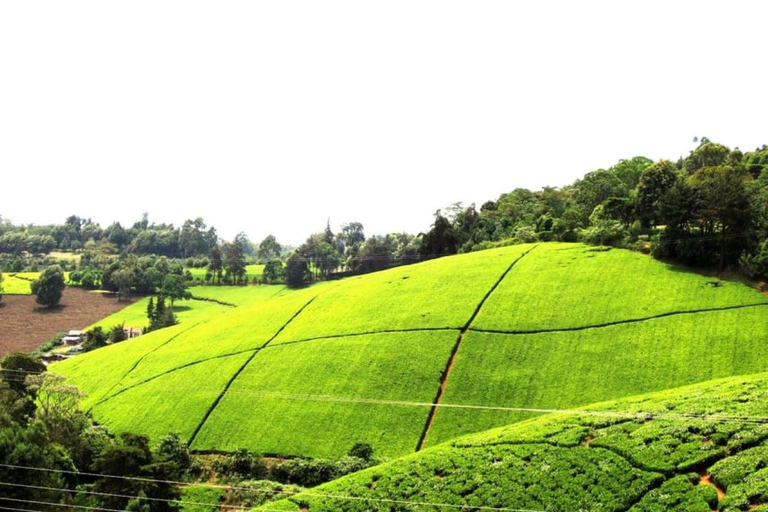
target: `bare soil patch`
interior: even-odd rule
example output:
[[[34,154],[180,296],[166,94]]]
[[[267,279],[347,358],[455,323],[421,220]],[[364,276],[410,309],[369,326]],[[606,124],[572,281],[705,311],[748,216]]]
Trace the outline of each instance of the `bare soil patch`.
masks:
[[[29,352],[34,350],[41,344],[53,338],[56,334],[74,329],[81,329],[129,305],[135,299],[125,299],[118,303],[115,295],[88,291],[82,289],[66,287],[59,306],[49,309],[41,307],[35,303],[35,297],[30,295],[5,295],[0,302],[0,357],[11,352]]]

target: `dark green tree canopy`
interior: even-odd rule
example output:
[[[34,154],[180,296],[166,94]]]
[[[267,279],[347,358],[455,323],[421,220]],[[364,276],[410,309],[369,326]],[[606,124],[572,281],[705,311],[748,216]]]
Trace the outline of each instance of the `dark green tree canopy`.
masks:
[[[49,308],[55,306],[60,302],[65,286],[64,274],[60,266],[54,265],[45,269],[38,280],[33,281],[32,286],[32,292],[36,297],[36,302]]]
[[[311,279],[311,275],[307,259],[297,252],[294,252],[288,259],[286,263],[285,273],[286,285],[292,288],[298,288],[308,285]]]

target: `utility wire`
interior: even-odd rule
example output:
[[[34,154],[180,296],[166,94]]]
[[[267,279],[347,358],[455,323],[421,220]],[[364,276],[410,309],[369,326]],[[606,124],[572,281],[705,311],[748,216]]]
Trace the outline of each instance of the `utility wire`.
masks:
[[[267,494],[278,494],[295,495],[300,494],[307,497],[346,501],[374,502],[391,504],[421,506],[429,506],[441,508],[483,510],[491,512],[552,512],[550,511],[504,507],[496,507],[477,505],[467,505],[397,499],[339,495],[309,491],[271,490],[262,491],[247,487],[223,486],[214,484],[196,483],[195,485],[201,487],[209,487],[260,492]],[[105,508],[60,504],[39,501],[8,498],[0,498],[14,501],[37,504],[49,504],[57,506],[70,506],[78,508],[84,508],[109,512],[122,512]],[[33,470],[71,473],[77,473],[69,471],[30,467],[20,467]],[[179,485],[190,485],[189,483],[150,479],[139,479],[162,483],[175,483]],[[104,493],[103,495],[126,498],[149,499],[149,498]],[[195,504],[187,501],[151,498],[160,501]],[[132,480],[137,478],[125,477],[118,477],[111,475],[101,475],[105,477],[123,478]],[[60,489],[66,492],[85,492],[66,489]],[[232,506],[231,508],[243,509],[252,507],[246,507]],[[202,504],[206,505],[219,506],[219,504]],[[10,466],[1,463],[0,466]],[[276,510],[274,509],[262,509],[266,510]],[[286,512],[282,510],[275,512]]]
[[[171,499],[118,494],[84,490],[52,487],[5,482],[0,481],[0,485],[22,488],[35,489],[40,490],[55,491],[63,493],[84,494],[98,496],[114,497],[118,498],[135,499],[183,504],[218,507],[221,503],[209,503]],[[253,507],[235,506],[233,505],[228,508],[244,509],[248,509]]]
[[[647,411],[630,412],[563,408],[544,408],[444,403],[424,402],[405,400],[394,400],[341,396],[273,392],[253,390],[235,390],[229,389],[228,394],[280,400],[375,405],[413,407],[437,407],[449,409],[479,410],[488,411],[545,414],[556,414],[623,418],[645,420],[649,419],[710,421],[715,423],[768,424],[768,416],[758,416],[731,414],[672,413]],[[210,387],[196,387],[192,392],[212,392],[218,389]],[[178,387],[162,387],[158,390],[176,390]]]

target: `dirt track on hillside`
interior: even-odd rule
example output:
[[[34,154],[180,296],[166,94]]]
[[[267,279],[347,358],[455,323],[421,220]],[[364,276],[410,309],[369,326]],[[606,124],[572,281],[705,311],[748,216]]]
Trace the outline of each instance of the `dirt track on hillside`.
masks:
[[[75,329],[81,329],[127,306],[134,300],[129,298],[118,303],[114,295],[87,291],[77,288],[67,288],[64,292],[60,305],[49,310],[36,305],[34,296],[4,295],[0,303],[0,357],[8,353],[17,351],[30,352],[59,333]]]

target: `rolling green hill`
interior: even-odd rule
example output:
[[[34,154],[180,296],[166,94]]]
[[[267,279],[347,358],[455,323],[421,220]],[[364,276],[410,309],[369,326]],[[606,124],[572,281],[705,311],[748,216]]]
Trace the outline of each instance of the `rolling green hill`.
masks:
[[[576,244],[541,244],[516,246],[455,256],[309,287],[251,301],[242,295],[228,301],[240,305],[210,317],[199,318],[54,365],[89,395],[86,403],[96,419],[116,430],[128,429],[158,436],[174,430],[189,440],[195,450],[232,451],[241,447],[274,455],[341,456],[356,442],[369,442],[380,456],[397,456],[464,434],[527,418],[531,413],[434,408],[429,403],[560,409],[719,378],[768,370],[768,297],[742,284],[720,281],[672,267],[640,254],[622,250],[604,250]],[[251,286],[236,293],[267,293]],[[403,406],[390,403],[403,401],[422,405]]]
[[[553,414],[460,438],[343,478],[255,510],[331,512],[358,512],[404,510],[455,510],[652,512],[768,511],[768,373],[754,376],[730,378],[586,407],[571,414]]]

